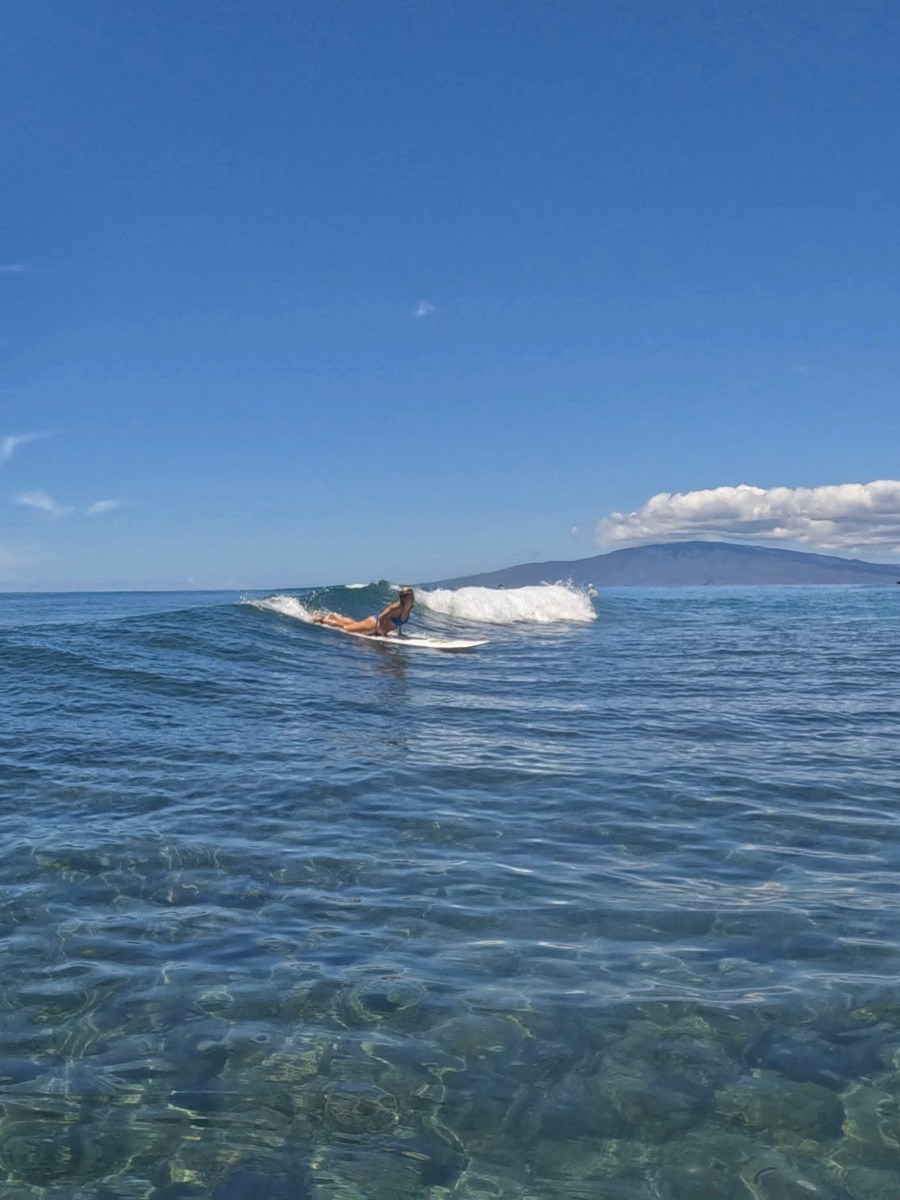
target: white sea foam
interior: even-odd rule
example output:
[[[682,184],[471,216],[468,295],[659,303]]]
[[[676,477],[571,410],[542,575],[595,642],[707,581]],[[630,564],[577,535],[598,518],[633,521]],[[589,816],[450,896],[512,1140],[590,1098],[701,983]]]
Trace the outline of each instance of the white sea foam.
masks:
[[[261,610],[272,612],[310,622],[313,616],[313,611],[307,608],[298,598],[288,595],[275,595],[265,598],[246,601],[250,605]]]
[[[562,622],[591,622],[597,617],[589,592],[564,581],[512,589],[495,589],[472,587],[456,589],[416,590],[417,603],[434,612],[474,622],[496,624],[530,623],[547,624]]]

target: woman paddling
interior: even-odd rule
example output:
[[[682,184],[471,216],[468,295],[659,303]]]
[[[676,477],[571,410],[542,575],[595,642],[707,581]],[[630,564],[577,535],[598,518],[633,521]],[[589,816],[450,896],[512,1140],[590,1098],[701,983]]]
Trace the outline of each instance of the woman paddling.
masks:
[[[382,637],[395,632],[400,636],[404,625],[408,622],[415,600],[413,589],[409,587],[400,588],[398,599],[390,604],[378,614],[369,616],[359,621],[331,612],[313,618],[315,622],[339,628],[347,632],[366,634],[376,637]]]

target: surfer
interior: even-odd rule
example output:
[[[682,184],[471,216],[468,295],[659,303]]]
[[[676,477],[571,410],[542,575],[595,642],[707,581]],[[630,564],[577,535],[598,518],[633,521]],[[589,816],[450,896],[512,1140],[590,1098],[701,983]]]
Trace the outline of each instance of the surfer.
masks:
[[[333,612],[329,612],[313,618],[315,622],[340,628],[347,632],[366,634],[376,637],[382,637],[395,632],[401,637],[403,627],[408,621],[415,602],[414,591],[409,587],[402,587],[399,593],[398,599],[387,606],[378,614],[374,614],[359,621]]]

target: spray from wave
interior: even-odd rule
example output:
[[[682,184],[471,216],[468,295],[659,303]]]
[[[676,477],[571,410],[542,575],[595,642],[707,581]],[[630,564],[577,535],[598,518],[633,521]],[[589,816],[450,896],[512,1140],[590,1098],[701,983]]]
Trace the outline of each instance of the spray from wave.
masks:
[[[314,611],[302,603],[297,597],[283,594],[278,594],[260,599],[245,599],[240,602],[260,610],[272,612],[308,622],[312,620]]]
[[[568,583],[546,584],[511,589],[496,589],[471,587],[417,591],[417,602],[431,611],[474,623],[505,624],[525,623],[548,624],[563,622],[589,622],[595,620],[597,616],[589,593]]]

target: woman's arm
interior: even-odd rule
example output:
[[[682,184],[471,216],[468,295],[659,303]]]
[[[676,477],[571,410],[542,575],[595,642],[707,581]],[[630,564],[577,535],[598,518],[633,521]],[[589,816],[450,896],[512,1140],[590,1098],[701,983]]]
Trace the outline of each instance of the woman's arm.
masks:
[[[389,633],[393,633],[393,627],[391,618],[399,613],[401,608],[399,601],[395,601],[388,605],[378,614],[375,633],[380,636],[385,636]]]

